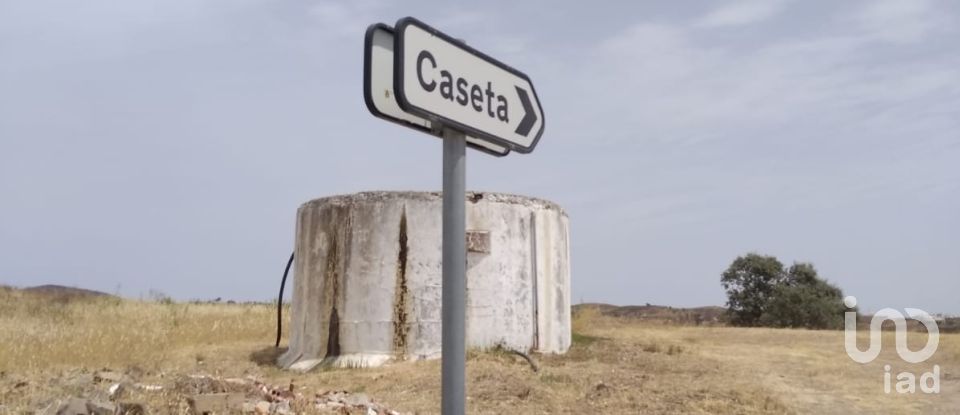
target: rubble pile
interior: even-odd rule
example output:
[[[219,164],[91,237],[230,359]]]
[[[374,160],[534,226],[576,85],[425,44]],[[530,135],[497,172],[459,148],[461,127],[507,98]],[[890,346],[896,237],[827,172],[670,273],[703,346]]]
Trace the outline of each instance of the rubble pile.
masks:
[[[298,388],[292,383],[285,385],[272,385],[252,376],[241,378],[223,378],[206,375],[195,375],[177,376],[166,384],[139,383],[126,374],[106,370],[93,373],[76,374],[57,381],[75,390],[79,396],[70,396],[46,402],[36,413],[43,415],[111,415],[124,414],[135,415],[151,413],[148,404],[131,400],[134,394],[147,402],[150,396],[163,396],[171,398],[166,400],[194,414],[233,414],[237,413],[263,415],[271,414],[290,415],[305,413],[315,413],[377,415],[402,415],[396,411],[385,407],[364,394],[338,390],[313,392]],[[156,413],[168,408],[152,408]]]

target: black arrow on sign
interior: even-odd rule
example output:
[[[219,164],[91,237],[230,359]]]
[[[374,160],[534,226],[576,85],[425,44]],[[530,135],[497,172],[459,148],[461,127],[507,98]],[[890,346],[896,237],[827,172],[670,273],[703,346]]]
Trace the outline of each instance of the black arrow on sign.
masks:
[[[523,136],[527,136],[537,120],[537,117],[530,100],[527,91],[517,86],[515,86],[517,93],[525,112],[525,115],[514,132]]]

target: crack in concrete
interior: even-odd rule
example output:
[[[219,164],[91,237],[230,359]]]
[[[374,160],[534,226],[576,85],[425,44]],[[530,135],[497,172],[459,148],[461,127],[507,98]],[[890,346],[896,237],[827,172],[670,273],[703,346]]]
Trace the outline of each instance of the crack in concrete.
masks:
[[[330,287],[330,296],[331,312],[329,320],[326,353],[325,357],[340,356],[340,340],[339,342],[340,331],[339,316],[337,306],[337,302],[339,294],[339,277],[337,268],[338,264],[339,254],[338,245],[340,241],[334,239],[329,245],[326,257],[326,264],[325,275],[327,282],[325,285]]]
[[[409,328],[408,321],[407,303],[408,299],[407,267],[408,249],[407,220],[405,206],[400,219],[398,245],[399,243],[396,277],[395,297],[394,304],[394,332],[393,341],[394,351],[400,356],[406,355],[407,337]]]

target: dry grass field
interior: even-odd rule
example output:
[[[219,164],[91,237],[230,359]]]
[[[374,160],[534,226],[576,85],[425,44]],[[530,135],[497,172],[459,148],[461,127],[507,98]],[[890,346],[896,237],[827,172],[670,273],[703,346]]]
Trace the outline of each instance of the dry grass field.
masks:
[[[898,360],[890,337],[881,358],[867,366],[852,362],[844,353],[842,332],[683,326],[603,316],[586,308],[576,315],[574,347],[563,356],[537,356],[541,370],[535,373],[523,359],[505,352],[471,351],[468,357],[468,412],[478,414],[599,414],[784,414],[919,414],[960,412],[960,335],[942,335],[940,349],[931,361],[911,366]],[[268,305],[161,303],[102,298],[79,300],[59,299],[0,288],[0,413],[33,412],[72,396],[103,398],[108,385],[83,381],[96,371],[106,369],[127,374],[141,383],[162,386],[158,391],[132,389],[119,399],[144,403],[152,413],[188,413],[187,393],[176,386],[185,376],[202,374],[220,378],[253,377],[272,384],[287,385],[306,395],[322,391],[341,390],[368,395],[375,401],[402,413],[438,413],[439,395],[439,361],[399,362],[379,368],[358,370],[332,369],[301,375],[272,368],[275,309]],[[935,363],[941,367],[940,395],[883,393],[883,364],[890,364],[894,371],[929,371]],[[294,408],[314,413],[315,408]]]

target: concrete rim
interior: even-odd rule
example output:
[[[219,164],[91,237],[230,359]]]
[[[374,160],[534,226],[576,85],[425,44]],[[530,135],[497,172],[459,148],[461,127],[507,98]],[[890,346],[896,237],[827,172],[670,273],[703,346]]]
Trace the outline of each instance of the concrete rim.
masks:
[[[421,201],[440,201],[442,197],[442,192],[432,191],[364,191],[356,193],[336,195],[318,198],[306,202],[301,205],[299,209],[322,206],[355,204],[360,203],[377,203],[390,200],[403,199]],[[564,209],[554,202],[545,199],[514,194],[477,191],[466,191],[467,202],[476,203],[480,200],[497,203],[520,205],[537,208],[557,211],[566,218],[567,214]]]

